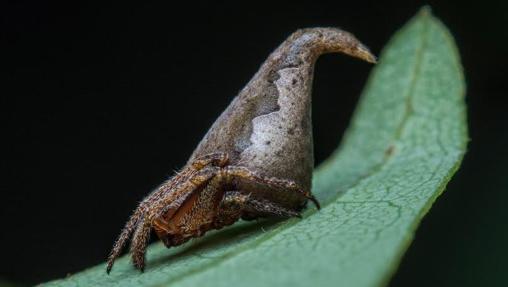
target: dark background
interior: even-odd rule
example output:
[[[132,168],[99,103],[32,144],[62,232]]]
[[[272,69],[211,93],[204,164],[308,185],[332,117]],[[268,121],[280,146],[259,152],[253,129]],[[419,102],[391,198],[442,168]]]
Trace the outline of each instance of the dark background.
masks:
[[[55,3],[35,1],[4,2],[0,5],[2,38],[2,79],[8,79],[1,92],[2,154],[0,258],[0,278],[30,284],[60,277],[104,261],[115,238],[138,201],[184,163],[209,126],[275,47],[297,28],[316,26],[339,26],[354,33],[377,54],[395,31],[417,12],[424,2],[412,1],[344,1],[280,4],[251,1],[235,4],[218,2],[201,5],[197,2],[129,5],[121,2],[93,4],[70,1]],[[508,203],[506,88],[508,2],[430,1],[434,13],[449,27],[456,39],[464,64],[468,89],[467,96],[471,142],[462,167],[422,223],[392,282],[392,286],[504,286],[508,254]],[[326,55],[317,62],[314,90],[314,120],[316,155],[318,162],[326,158],[339,143],[372,65],[338,55]]]

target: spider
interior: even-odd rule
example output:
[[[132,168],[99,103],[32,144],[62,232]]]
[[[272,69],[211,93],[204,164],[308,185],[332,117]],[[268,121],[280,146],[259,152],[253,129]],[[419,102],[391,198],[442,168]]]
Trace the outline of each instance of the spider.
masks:
[[[310,28],[296,31],[273,52],[248,84],[235,98],[206,134],[183,169],[173,177],[165,182],[141,202],[128,221],[114,245],[107,263],[107,273],[111,271],[113,264],[128,240],[132,237],[131,248],[133,265],[143,271],[145,264],[145,251],[152,228],[167,248],[182,244],[192,238],[199,237],[209,230],[220,229],[241,219],[250,220],[262,217],[297,217],[310,199],[319,210],[319,202],[310,194],[312,171],[314,165],[311,117],[311,92],[314,62],[322,53],[341,52],[374,63],[376,58],[352,34],[336,28]]]
[[[285,217],[300,217],[301,210],[305,207],[307,200],[311,200],[319,209],[319,202],[307,191],[302,189],[293,181],[284,179],[264,176],[244,166],[230,164],[228,152],[207,154],[194,160],[173,177],[165,182],[142,201],[129,219],[113,247],[107,263],[107,274],[111,271],[113,265],[128,240],[132,236],[131,248],[133,265],[143,272],[145,264],[145,251],[152,228],[159,238],[168,248],[182,244],[192,238],[199,237],[211,229],[220,229],[225,226],[232,224],[241,218],[247,220],[270,216]]]

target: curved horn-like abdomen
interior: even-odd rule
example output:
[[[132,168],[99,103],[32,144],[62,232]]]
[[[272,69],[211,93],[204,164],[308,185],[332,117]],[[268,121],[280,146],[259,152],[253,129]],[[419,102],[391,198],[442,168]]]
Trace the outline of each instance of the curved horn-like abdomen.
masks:
[[[311,93],[314,64],[320,54],[340,52],[374,63],[376,58],[351,34],[336,28],[311,28],[296,31],[272,53],[253,78],[216,121],[195,150],[189,162],[195,158],[212,152],[226,152],[230,155],[232,164],[243,165],[269,176],[294,180],[304,188],[310,191],[312,171],[314,165],[311,114]]]

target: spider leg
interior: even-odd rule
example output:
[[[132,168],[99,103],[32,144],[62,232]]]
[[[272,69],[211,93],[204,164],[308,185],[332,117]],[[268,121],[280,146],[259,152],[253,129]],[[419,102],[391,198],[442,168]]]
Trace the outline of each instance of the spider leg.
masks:
[[[115,243],[108,258],[106,271],[109,275],[115,261],[132,234],[134,232],[131,248],[133,252],[133,262],[137,268],[143,269],[144,265],[144,255],[146,246],[154,220],[172,209],[174,213],[188,198],[197,187],[202,185],[212,178],[219,168],[225,166],[228,161],[228,153],[211,153],[196,159],[186,168],[164,183],[142,201],[138,207],[129,219]]]
[[[245,167],[239,166],[227,166],[221,170],[220,176],[225,178],[228,182],[234,182],[242,189],[252,191],[256,191],[257,187],[267,187],[276,190],[282,190],[284,193],[289,192],[298,197],[303,197],[313,202],[318,209],[320,209],[320,205],[316,198],[308,191],[305,191],[301,188],[294,181],[272,177],[267,177],[259,174]],[[247,188],[242,188],[244,186]]]
[[[192,162],[192,167],[196,169],[197,170],[199,170],[207,166],[212,165],[221,167],[225,166],[228,162],[229,158],[227,153],[219,152],[217,153],[213,153],[207,154],[196,159]]]
[[[190,176],[188,180],[181,183],[174,187],[173,191],[162,197],[151,205],[148,211],[150,220],[151,222],[165,213],[172,208],[176,211],[188,198],[194,191],[198,190],[207,183],[219,172],[220,168],[213,166],[209,166],[202,169]]]
[[[136,229],[140,220],[143,216],[147,209],[153,202],[158,200],[164,194],[170,191],[179,180],[179,176],[175,176],[175,177],[163,183],[158,189],[153,192],[143,200],[131,216],[122,230],[120,235],[115,243],[111,252],[108,258],[106,271],[109,274],[114,264],[114,262],[119,256],[122,250],[126,244],[132,234]]]
[[[145,263],[145,254],[146,246],[150,237],[151,225],[147,218],[143,217],[142,221],[138,224],[134,233],[133,238],[131,243],[132,261],[135,267],[143,272]]]
[[[215,224],[214,228],[218,229],[232,224],[241,218],[247,220],[254,219],[260,217],[267,217],[271,216],[288,218],[286,217],[302,217],[299,212],[283,207],[278,204],[268,200],[252,197],[251,193],[247,193],[240,191],[227,191],[224,195],[215,218],[214,223]]]
[[[220,205],[220,211],[217,215],[217,221],[226,225],[235,218],[238,219],[240,216],[245,219],[249,218],[249,214],[256,215],[252,218],[259,216],[294,217],[302,217],[299,212],[286,208],[274,202],[261,198],[257,198],[250,195],[252,194],[239,191],[229,191],[225,193]]]
[[[106,271],[109,274],[116,259],[120,254],[127,241],[134,230],[141,216],[140,208],[139,207],[129,219],[115,243],[111,252],[108,258]]]
[[[249,197],[244,203],[244,207],[245,211],[249,213],[260,214],[264,214],[272,216],[283,217],[296,217],[301,218],[300,212],[285,208],[273,202],[260,198],[255,198]]]
[[[194,191],[198,190],[211,179],[212,179],[219,169],[218,167],[206,167],[192,175],[187,181],[184,181],[174,187],[172,191],[147,207],[142,219],[138,220],[138,224],[132,238],[131,249],[133,263],[136,268],[142,271],[144,270],[145,262],[145,253],[150,233],[155,221],[163,215],[167,211],[172,208],[176,210],[185,203],[185,201]],[[175,194],[179,196],[175,198]]]

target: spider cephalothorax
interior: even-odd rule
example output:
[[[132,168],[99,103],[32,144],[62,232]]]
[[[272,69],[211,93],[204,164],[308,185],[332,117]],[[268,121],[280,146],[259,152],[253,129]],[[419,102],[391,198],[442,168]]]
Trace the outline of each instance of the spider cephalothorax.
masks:
[[[313,153],[310,97],[314,64],[318,56],[324,53],[341,52],[374,63],[376,58],[350,33],[334,28],[311,28],[297,31],[273,52],[254,77],[232,102],[210,129],[196,149],[182,171],[164,183],[141,202],[125,226],[114,246],[108,261],[107,271],[110,271],[115,260],[128,240],[132,236],[131,249],[134,266],[142,270],[144,266],[144,255],[149,236],[152,228],[167,247],[179,245],[212,229],[219,229],[240,219],[252,219],[269,216],[290,217],[299,216],[307,201],[311,199],[318,208],[318,202],[310,193],[313,164]]]

